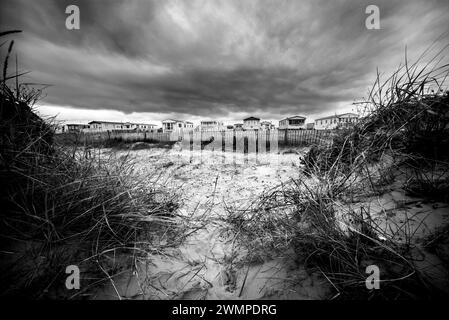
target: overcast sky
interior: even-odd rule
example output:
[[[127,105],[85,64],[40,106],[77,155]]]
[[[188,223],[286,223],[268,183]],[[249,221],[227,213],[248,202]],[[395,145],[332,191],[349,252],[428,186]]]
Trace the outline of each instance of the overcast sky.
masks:
[[[196,121],[200,119],[221,119],[234,122],[250,115],[272,120],[278,120],[289,115],[306,115],[311,122],[314,117],[353,110],[352,102],[363,97],[375,78],[376,67],[387,73],[403,60],[406,44],[410,58],[416,57],[449,27],[449,0],[384,0],[332,0],[294,0],[290,1],[214,0],[157,1],[75,0],[7,0],[1,2],[1,29],[22,29],[24,33],[14,36],[21,69],[31,71],[23,81],[51,84],[38,109],[44,114],[58,114],[59,118],[76,122],[94,120],[126,120],[157,123],[164,118],[179,118]],[[65,9],[68,4],[78,4],[81,15],[81,30],[67,30]],[[370,3],[380,7],[380,30],[367,30],[365,26],[365,9]]]

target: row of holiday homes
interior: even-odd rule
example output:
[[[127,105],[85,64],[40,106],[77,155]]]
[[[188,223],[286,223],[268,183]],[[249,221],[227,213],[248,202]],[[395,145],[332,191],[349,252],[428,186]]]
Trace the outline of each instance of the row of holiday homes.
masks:
[[[192,122],[182,120],[168,119],[162,121],[162,127],[152,124],[147,124],[126,122],[92,121],[87,124],[66,124],[58,128],[56,132],[100,132],[116,130],[132,130],[137,131],[160,132],[197,131],[217,131],[234,130],[238,131],[257,130],[273,130],[277,128],[269,121],[261,121],[261,119],[256,117],[249,117],[243,120],[243,123],[238,123],[231,125],[226,125],[221,121],[209,120],[201,121],[200,125],[195,128]],[[359,120],[359,115],[352,113],[345,113],[316,119],[311,123],[306,123],[306,117],[300,116],[294,116],[279,120],[278,130],[295,129],[308,129],[325,130],[341,128],[352,126]]]

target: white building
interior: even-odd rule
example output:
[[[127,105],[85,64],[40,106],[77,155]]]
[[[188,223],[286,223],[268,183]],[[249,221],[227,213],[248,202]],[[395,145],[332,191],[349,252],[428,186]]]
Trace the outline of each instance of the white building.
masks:
[[[259,124],[261,125],[261,130],[266,130],[264,131],[270,130],[274,130],[275,128],[275,126],[269,121],[263,121]]]
[[[279,128],[280,130],[291,129],[306,129],[306,125],[305,123],[306,117],[300,116],[292,116],[279,121]]]
[[[127,129],[124,123],[120,122],[100,121],[91,121],[90,123],[89,121],[90,131],[100,131],[98,132],[104,131],[121,130],[125,130]]]
[[[201,121],[201,123],[199,127],[198,128],[199,130],[197,131],[222,131],[226,129],[222,121],[208,120],[203,120],[205,121]]]
[[[350,127],[357,123],[359,119],[359,115],[352,113],[346,113],[344,114],[334,115],[320,118],[316,119],[314,128],[317,130],[328,130],[340,128],[345,128]]]
[[[68,123],[70,124],[65,124],[59,128],[61,129],[57,131],[59,132],[58,133],[77,132],[81,132],[86,130],[89,129],[89,125],[87,124],[78,124]]]
[[[157,125],[151,124],[132,123],[127,123],[124,125],[126,125],[132,129],[132,130],[143,131],[149,131],[151,132],[157,129]]]
[[[244,118],[243,129],[244,130],[257,130],[261,129],[260,119],[255,117],[249,117],[245,119]]]
[[[189,131],[193,131],[193,123],[191,122],[179,120],[171,119],[167,119],[162,121],[162,126],[163,132],[176,132]]]
[[[117,130],[127,130],[146,131],[150,131],[154,130],[158,127],[153,124],[149,124],[133,123],[127,122],[125,123],[121,122],[99,121],[90,121],[89,124],[89,131],[99,132]]]

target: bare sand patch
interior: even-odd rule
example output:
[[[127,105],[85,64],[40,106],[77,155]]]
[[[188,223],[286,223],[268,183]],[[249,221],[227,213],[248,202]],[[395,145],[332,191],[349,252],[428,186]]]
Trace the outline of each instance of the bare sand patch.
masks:
[[[143,259],[138,267],[138,271],[124,276],[116,282],[116,288],[108,287],[96,297],[105,298],[117,298],[117,289],[122,297],[152,299],[316,299],[324,297],[327,286],[314,275],[310,275],[296,263],[292,253],[291,258],[275,258],[271,260],[248,263],[242,260],[246,253],[235,246],[235,234],[225,232],[224,219],[228,206],[244,209],[252,204],[263,191],[277,186],[299,176],[300,153],[306,150],[298,150],[294,152],[259,155],[206,151],[186,151],[176,147],[171,150],[158,148],[152,149],[131,151],[127,154],[135,160],[135,169],[143,174],[151,173],[161,183],[177,191],[183,201],[178,213],[198,220],[198,229],[187,238],[182,246],[168,249],[164,254],[156,255]]]

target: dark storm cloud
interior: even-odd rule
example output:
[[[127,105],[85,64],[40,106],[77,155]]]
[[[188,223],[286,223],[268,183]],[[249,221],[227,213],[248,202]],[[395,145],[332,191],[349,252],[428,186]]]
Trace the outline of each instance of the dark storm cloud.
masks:
[[[25,34],[17,37],[19,57],[24,68],[32,71],[31,80],[51,84],[44,102],[48,104],[94,109],[114,109],[126,112],[145,112],[186,114],[204,116],[218,115],[228,117],[237,112],[256,113],[276,117],[280,114],[317,113],[335,109],[336,105],[347,103],[363,96],[374,75],[377,66],[387,70],[401,62],[406,43],[411,54],[423,51],[449,24],[449,2],[444,0],[422,1],[296,1],[107,1],[103,0],[89,1],[19,1],[3,1],[1,13],[2,29],[23,29]],[[81,30],[71,32],[65,28],[65,7],[70,4],[79,5],[81,13]],[[379,5],[381,14],[381,30],[365,30],[365,7],[370,4]]]

